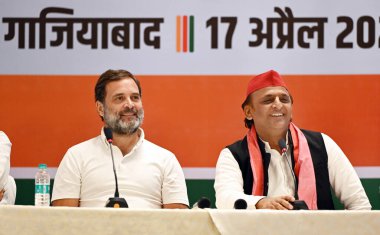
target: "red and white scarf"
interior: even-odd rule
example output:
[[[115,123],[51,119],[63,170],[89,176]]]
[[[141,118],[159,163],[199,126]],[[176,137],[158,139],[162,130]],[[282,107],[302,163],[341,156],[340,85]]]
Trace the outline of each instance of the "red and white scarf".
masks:
[[[304,200],[310,209],[317,210],[317,201],[316,184],[313,163],[307,141],[301,130],[292,123],[290,123],[289,127],[292,137],[294,149],[293,152],[295,164],[294,172],[299,182],[298,189],[299,200]],[[249,150],[251,166],[253,174],[253,187],[252,194],[256,196],[262,196],[264,191],[264,173],[262,156],[259,147],[255,128],[253,125],[247,135],[248,148]]]

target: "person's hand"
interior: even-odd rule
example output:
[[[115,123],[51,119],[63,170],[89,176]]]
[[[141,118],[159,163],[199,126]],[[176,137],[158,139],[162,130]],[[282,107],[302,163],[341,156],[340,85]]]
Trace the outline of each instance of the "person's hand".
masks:
[[[292,202],[296,199],[292,196],[278,196],[276,197],[267,197],[262,199],[258,201],[256,205],[256,209],[268,209],[285,210],[289,210],[293,209],[293,206],[288,202]]]
[[[3,188],[0,192],[0,202],[3,198],[5,190]]]

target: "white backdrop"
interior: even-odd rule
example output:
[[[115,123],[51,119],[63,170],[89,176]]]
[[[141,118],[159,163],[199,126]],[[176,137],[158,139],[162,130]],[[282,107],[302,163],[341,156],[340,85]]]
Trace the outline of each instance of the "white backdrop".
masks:
[[[0,31],[0,52],[2,59],[0,65],[0,74],[98,74],[108,68],[128,68],[135,73],[151,75],[159,74],[254,74],[274,68],[284,74],[380,74],[380,68],[377,64],[380,59],[380,24],[379,19],[380,1],[376,0],[349,1],[341,0],[326,1],[314,0],[268,1],[248,0],[250,1],[205,0],[117,1],[82,0],[78,1],[44,1],[0,0],[0,13],[2,20]],[[52,31],[52,26],[64,26],[64,23],[46,23],[46,49],[39,49],[39,24],[36,25],[36,49],[28,48],[28,24],[26,24],[25,40],[26,44],[25,49],[18,49],[18,23],[15,28],[16,33],[12,40],[4,40],[10,25],[3,20],[7,18],[39,18],[42,10],[48,7],[55,7],[73,9],[73,14],[50,13],[46,18],[60,18],[64,19],[77,18],[87,19],[98,18],[159,18],[163,20],[158,31],[151,34],[160,38],[160,45],[157,49],[143,43],[143,29],[149,24],[141,25],[140,48],[114,46],[108,37],[108,49],[92,49],[90,45],[83,45],[76,40],[75,33],[81,29],[81,23],[74,24],[74,44],[72,50],[66,47],[67,37],[60,46],[53,47],[49,45],[49,40],[54,40],[58,34]],[[310,48],[301,48],[297,42],[297,33],[301,26],[313,27],[316,23],[294,22],[294,47],[290,48],[286,45],[282,48],[275,48],[279,41],[275,23],[273,29],[273,48],[268,48],[265,39],[261,45],[254,47],[249,47],[249,41],[253,41],[257,38],[251,31],[257,26],[249,22],[249,18],[258,18],[263,21],[265,34],[268,18],[281,18],[274,10],[275,6],[284,11],[288,6],[296,20],[308,18],[326,18],[327,22],[323,23],[323,48],[317,48],[317,33],[312,39],[305,38],[310,44]],[[194,16],[194,51],[185,53],[176,51],[176,16]],[[235,18],[237,23],[231,38],[231,48],[225,48],[224,45],[229,24],[220,22],[223,17]],[[211,49],[211,32],[213,27],[218,27],[218,49]],[[352,48],[339,48],[337,41],[338,35],[342,35],[347,30],[343,42],[352,43]],[[352,20],[352,29],[348,23],[338,23],[338,17],[343,17],[346,22]],[[213,26],[206,26],[206,22],[214,17],[216,20]],[[99,31],[97,37],[100,45],[100,25],[98,25]],[[284,29],[286,34],[288,24],[284,23]],[[109,24],[109,31],[116,25]],[[134,27],[131,24],[131,37]]]

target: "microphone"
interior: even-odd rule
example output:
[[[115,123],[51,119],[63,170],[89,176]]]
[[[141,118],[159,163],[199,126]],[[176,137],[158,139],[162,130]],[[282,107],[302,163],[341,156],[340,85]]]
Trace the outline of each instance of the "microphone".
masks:
[[[293,205],[293,210],[298,210],[303,209],[308,210],[308,207],[304,200],[297,200],[299,199],[298,194],[298,187],[295,175],[293,170],[288,159],[287,152],[287,148],[286,143],[284,139],[280,139],[278,143],[281,149],[281,155],[283,155],[286,159],[287,164],[290,169],[293,179],[295,190],[295,195],[294,195],[296,200],[293,202],[288,202]]]
[[[106,203],[106,207],[121,208],[128,208],[128,205],[125,199],[119,197],[118,183],[116,171],[114,161],[114,159],[112,147],[113,139],[112,130],[109,128],[104,127],[104,133],[109,144],[112,160],[114,176],[115,178],[115,192],[114,197],[109,198],[107,202]]]
[[[209,208],[211,207],[211,203],[209,199],[206,197],[202,197],[193,205],[192,209],[202,209]]]
[[[234,209],[243,209],[241,210],[247,209],[247,205],[248,206],[246,201],[243,199],[237,199],[234,204]]]
[[[288,159],[287,152],[287,148],[286,143],[284,139],[280,139],[278,143],[281,149],[281,153],[286,159],[287,164],[290,169],[293,178],[295,189],[295,199],[298,200],[298,187],[295,175],[293,171],[293,169],[290,164]]]

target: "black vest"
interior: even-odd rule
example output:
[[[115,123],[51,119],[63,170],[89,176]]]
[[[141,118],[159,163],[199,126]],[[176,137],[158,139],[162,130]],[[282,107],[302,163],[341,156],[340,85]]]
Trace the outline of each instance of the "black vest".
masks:
[[[317,197],[317,203],[318,209],[322,210],[324,209],[333,210],[334,208],[330,186],[328,168],[328,158],[322,135],[318,132],[314,132],[305,130],[302,131],[307,140],[311,155],[315,173]],[[250,161],[250,157],[247,142],[247,136],[242,140],[238,141],[231,145],[227,146],[227,147],[231,152],[238,163],[242,173],[244,193],[248,195],[252,195],[253,175]],[[264,144],[258,137],[259,147],[263,158],[264,176],[264,195],[267,195],[268,191],[268,169],[270,161],[270,154],[266,153]],[[288,140],[291,151],[291,155],[293,170],[294,170],[293,144],[290,133],[288,136]],[[298,178],[296,182],[298,186]]]

